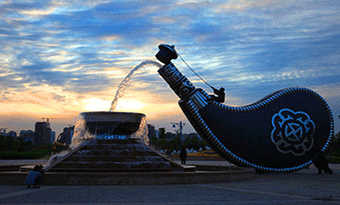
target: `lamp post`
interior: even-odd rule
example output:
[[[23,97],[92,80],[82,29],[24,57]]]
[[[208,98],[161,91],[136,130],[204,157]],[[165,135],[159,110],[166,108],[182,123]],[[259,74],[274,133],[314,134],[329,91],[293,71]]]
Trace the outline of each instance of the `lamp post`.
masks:
[[[182,123],[182,121],[178,122],[180,123],[175,123],[171,122],[171,123],[173,126],[171,127],[176,128],[174,127],[179,126],[180,130],[180,150],[182,150],[182,136],[183,126],[185,126],[185,123]]]

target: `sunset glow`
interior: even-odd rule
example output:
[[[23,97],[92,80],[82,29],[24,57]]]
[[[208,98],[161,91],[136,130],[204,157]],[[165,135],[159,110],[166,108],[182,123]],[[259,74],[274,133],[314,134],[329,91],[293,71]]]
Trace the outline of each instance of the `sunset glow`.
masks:
[[[340,131],[340,70],[339,41],[340,3],[336,1],[290,1],[269,0],[263,1],[248,0],[234,1],[118,1],[13,1],[9,0],[0,2],[0,126],[15,130],[34,129],[34,123],[47,117],[51,118],[52,129],[59,133],[65,125],[74,124],[79,113],[89,111],[108,111],[120,83],[132,69],[143,61],[150,60],[158,62],[154,56],[158,51],[158,45],[163,43],[176,45],[176,49],[191,67],[204,79],[216,88],[224,87],[226,91],[226,104],[235,106],[250,104],[271,93],[284,88],[299,86],[309,88],[319,93],[329,104],[334,116],[336,133]],[[123,97],[119,99],[116,111],[145,113],[149,123],[171,130],[171,121],[186,121],[185,132],[194,132],[178,105],[178,98],[159,75],[157,67],[150,65],[142,68],[134,73]],[[195,76],[180,59],[172,61],[190,81],[212,94],[212,89]]]

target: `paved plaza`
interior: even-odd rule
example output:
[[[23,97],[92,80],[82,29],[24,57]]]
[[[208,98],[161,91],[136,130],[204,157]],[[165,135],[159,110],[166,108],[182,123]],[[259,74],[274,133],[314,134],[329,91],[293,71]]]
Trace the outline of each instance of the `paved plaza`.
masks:
[[[130,204],[134,205],[141,204],[243,204],[329,204],[340,204],[340,166],[332,164],[330,166],[334,173],[333,175],[316,175],[317,171],[314,166],[294,173],[282,174],[256,174],[254,180],[223,183],[199,184],[171,185],[151,185],[129,186],[43,186],[38,189],[27,189],[25,185],[17,186],[0,185],[0,204],[96,204],[100,205],[107,204]],[[212,163],[217,164],[220,162],[213,162]],[[197,162],[188,162],[191,163],[199,163]]]

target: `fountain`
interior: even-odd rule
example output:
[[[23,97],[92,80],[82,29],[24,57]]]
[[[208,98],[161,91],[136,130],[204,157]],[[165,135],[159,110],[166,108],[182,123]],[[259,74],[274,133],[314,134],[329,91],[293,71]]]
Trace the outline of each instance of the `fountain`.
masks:
[[[73,136],[71,145],[72,151],[63,156],[52,157],[45,169],[50,172],[137,172],[156,172],[160,171],[183,170],[183,167],[173,162],[168,160],[152,149],[148,145],[148,129],[144,114],[138,113],[114,112],[119,98],[123,96],[126,89],[133,74],[142,67],[149,65],[160,67],[159,63],[152,61],[144,61],[131,70],[118,87],[115,97],[111,104],[110,112],[85,112],[80,114],[76,123],[75,132]]]
[[[51,163],[45,168],[49,172],[152,172],[168,172],[172,170],[181,168],[181,166],[167,160],[154,150],[148,146],[147,128],[144,114],[138,113],[116,112],[85,112],[80,114],[74,136],[72,142],[73,150],[63,157]]]

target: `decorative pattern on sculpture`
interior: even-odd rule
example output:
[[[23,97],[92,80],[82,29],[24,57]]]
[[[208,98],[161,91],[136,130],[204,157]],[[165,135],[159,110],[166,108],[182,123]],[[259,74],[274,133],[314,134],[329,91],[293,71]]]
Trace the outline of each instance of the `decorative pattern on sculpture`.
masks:
[[[165,66],[158,70],[158,71],[162,77],[166,80],[167,83],[171,86],[175,85],[180,79],[184,77],[173,64],[172,65],[171,63],[166,66]]]
[[[199,110],[203,108],[208,104],[207,99],[202,93],[198,91],[199,92],[196,92],[191,96],[189,98],[196,106]]]
[[[165,80],[168,83],[172,89],[181,99],[185,99],[189,97],[195,92],[195,88],[191,82],[184,76],[182,75],[174,65],[170,63],[170,64],[167,65],[158,70],[159,73]]]
[[[286,154],[291,153],[294,155],[299,156],[303,155],[307,151],[308,151],[313,147],[314,141],[313,137],[315,129],[315,124],[307,113],[300,111],[295,112],[292,110],[285,108],[273,115],[272,120],[273,129],[271,135],[271,140],[274,144],[279,152]]]

